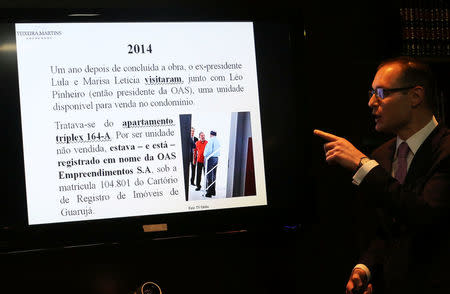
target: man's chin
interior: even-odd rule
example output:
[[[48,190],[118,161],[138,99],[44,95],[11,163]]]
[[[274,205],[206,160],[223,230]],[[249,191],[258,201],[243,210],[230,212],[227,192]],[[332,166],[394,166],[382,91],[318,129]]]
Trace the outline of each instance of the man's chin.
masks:
[[[385,127],[380,123],[376,123],[375,128],[376,131],[381,133],[385,133],[386,131]]]
[[[395,134],[395,132],[390,128],[389,128],[386,126],[379,123],[378,122],[375,126],[375,130],[380,133],[387,134]]]

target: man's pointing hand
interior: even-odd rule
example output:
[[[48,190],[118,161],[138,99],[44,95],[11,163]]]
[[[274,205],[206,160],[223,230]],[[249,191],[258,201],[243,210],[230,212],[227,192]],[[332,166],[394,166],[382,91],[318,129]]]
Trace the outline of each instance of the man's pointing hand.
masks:
[[[326,156],[326,160],[329,164],[333,164],[337,163],[345,168],[355,171],[357,170],[361,158],[366,157],[365,155],[353,146],[350,142],[343,138],[334,135],[329,133],[324,132],[320,130],[314,130],[314,134],[328,141],[328,143],[324,144],[324,148]]]

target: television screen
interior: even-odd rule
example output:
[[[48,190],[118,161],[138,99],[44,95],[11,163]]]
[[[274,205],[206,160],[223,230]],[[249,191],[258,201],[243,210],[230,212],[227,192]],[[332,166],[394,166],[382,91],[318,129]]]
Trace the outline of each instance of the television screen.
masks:
[[[111,11],[100,17],[76,18],[64,15],[65,11],[52,11],[38,15],[33,10],[18,17],[13,12],[10,20],[0,23],[0,60],[2,132],[6,139],[2,147],[4,156],[0,221],[2,239],[13,240],[19,235],[35,242],[34,236],[45,237],[53,243],[55,234],[78,243],[97,239],[101,233],[117,236],[141,231],[144,224],[164,224],[163,228],[174,235],[199,231],[215,231],[256,227],[266,229],[269,225],[298,223],[311,212],[307,158],[305,154],[308,144],[308,107],[301,74],[301,20],[252,16],[206,16],[188,17],[175,13],[169,17],[152,13]]]

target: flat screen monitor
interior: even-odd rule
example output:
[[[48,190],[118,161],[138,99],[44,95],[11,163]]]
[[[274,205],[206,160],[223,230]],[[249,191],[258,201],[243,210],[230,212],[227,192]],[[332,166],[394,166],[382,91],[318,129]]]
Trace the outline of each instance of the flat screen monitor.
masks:
[[[297,187],[304,184],[306,178],[302,171],[304,148],[295,144],[295,136],[302,133],[298,102],[293,94],[296,64],[293,52],[293,21],[261,21],[251,17],[218,19],[176,19],[152,21],[151,16],[146,19],[120,19],[111,16],[103,19],[75,20],[66,18],[38,19],[21,19],[2,24],[1,55],[3,84],[1,88],[5,114],[4,134],[8,139],[5,147],[4,185],[6,189],[2,201],[8,208],[2,212],[3,230],[73,232],[80,228],[95,233],[106,226],[112,231],[149,224],[162,224],[165,231],[174,233],[206,229],[214,231],[268,221],[270,215],[286,220],[287,208],[298,202]]]

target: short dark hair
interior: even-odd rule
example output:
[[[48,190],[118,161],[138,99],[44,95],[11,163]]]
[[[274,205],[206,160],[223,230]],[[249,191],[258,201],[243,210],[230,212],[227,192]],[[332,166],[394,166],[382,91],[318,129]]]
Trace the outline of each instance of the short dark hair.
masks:
[[[428,105],[433,111],[435,107],[434,94],[434,77],[432,71],[430,67],[427,63],[421,61],[415,58],[407,56],[401,56],[397,57],[388,59],[381,62],[377,69],[378,70],[383,67],[390,64],[399,64],[402,69],[402,73],[399,79],[403,84],[402,87],[413,86],[419,85],[423,87],[425,91],[425,100]]]

